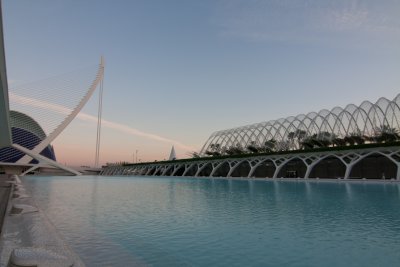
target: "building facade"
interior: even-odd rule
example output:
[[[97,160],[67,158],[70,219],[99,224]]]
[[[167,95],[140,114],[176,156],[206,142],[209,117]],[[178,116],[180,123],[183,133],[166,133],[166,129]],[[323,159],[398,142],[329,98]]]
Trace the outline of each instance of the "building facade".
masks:
[[[400,180],[400,93],[392,101],[382,97],[375,103],[365,101],[359,106],[352,104],[348,105],[344,108],[336,107],[330,110],[323,110],[276,120],[265,122],[214,132],[207,140],[199,153],[200,158],[170,162],[158,162],[142,164],[127,164],[123,166],[109,166],[102,171],[104,175],[186,176],[203,177],[235,177],[258,178],[300,178],[393,179]]]
[[[17,144],[31,150],[34,148],[44,140],[46,139],[46,135],[44,131],[40,125],[32,118],[25,114],[20,112],[11,110],[9,119],[11,128],[12,136],[12,140],[14,144]],[[5,162],[14,163],[21,159],[24,155],[26,154],[12,147],[6,147],[0,149],[0,162]],[[56,158],[53,146],[49,145],[40,152],[40,155],[44,156],[52,160],[56,161]],[[29,163],[37,163],[37,160],[33,160]]]

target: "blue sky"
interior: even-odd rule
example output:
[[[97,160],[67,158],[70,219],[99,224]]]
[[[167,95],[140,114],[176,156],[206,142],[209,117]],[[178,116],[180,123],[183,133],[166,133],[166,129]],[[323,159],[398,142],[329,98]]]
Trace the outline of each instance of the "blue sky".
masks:
[[[110,122],[169,139],[163,141],[122,131],[116,127],[103,128],[101,160],[105,162],[132,160],[132,152],[139,149],[139,158],[144,161],[164,159],[175,141],[178,157],[184,157],[189,149],[199,149],[213,131],[328,108],[354,103],[358,104],[365,100],[375,101],[380,97],[394,98],[400,91],[400,1],[379,1],[237,0],[196,1],[184,0],[157,1],[55,0],[3,0],[6,53],[10,87],[20,84],[41,79],[98,63],[100,55],[104,55],[106,61],[103,118]],[[93,164],[96,132],[96,124],[77,119],[69,127],[54,143],[59,160],[68,164]],[[92,99],[82,112],[96,116],[96,99]],[[70,156],[80,149],[82,158]]]

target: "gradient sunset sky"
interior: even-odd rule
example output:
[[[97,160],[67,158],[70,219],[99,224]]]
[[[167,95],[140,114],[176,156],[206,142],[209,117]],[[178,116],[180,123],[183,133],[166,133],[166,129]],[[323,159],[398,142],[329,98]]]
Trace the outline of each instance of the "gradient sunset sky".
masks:
[[[359,104],[364,100],[376,101],[381,95],[392,100],[400,91],[400,0],[369,1],[273,0],[167,0],[3,0],[4,31],[9,88],[95,64],[103,54],[106,62],[104,86],[101,162],[131,161],[137,149],[140,161],[153,161],[167,158],[173,144],[179,158],[187,157],[188,152],[199,150],[213,131],[341,106],[351,103]],[[81,113],[53,143],[58,161],[70,165],[93,165],[95,152],[97,101],[97,92]]]

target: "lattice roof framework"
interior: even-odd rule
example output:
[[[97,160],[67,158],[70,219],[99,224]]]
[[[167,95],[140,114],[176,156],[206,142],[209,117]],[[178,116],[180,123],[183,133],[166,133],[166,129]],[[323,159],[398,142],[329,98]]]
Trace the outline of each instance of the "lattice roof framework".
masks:
[[[331,137],[343,138],[349,135],[354,134],[365,136],[375,136],[377,129],[385,126],[394,129],[400,129],[400,93],[393,100],[389,100],[383,97],[379,99],[374,103],[367,101],[362,102],[359,106],[352,104],[347,105],[345,108],[335,107],[330,110],[324,109],[318,112],[311,112],[307,114],[302,114],[285,118],[247,125],[245,126],[218,131],[213,133],[206,142],[200,152],[203,155],[214,146],[217,145],[221,148],[225,148],[237,146],[244,148],[250,145],[262,146],[269,140],[275,140],[278,146],[283,146],[286,144],[290,134],[297,131],[304,131],[305,136],[319,135],[327,131]]]

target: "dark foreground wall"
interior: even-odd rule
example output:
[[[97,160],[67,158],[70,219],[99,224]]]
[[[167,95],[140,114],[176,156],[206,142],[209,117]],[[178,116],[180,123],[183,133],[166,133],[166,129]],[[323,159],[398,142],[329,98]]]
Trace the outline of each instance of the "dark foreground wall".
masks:
[[[4,217],[6,211],[9,198],[11,189],[11,184],[6,182],[8,179],[8,175],[0,175],[0,234],[2,228]]]

